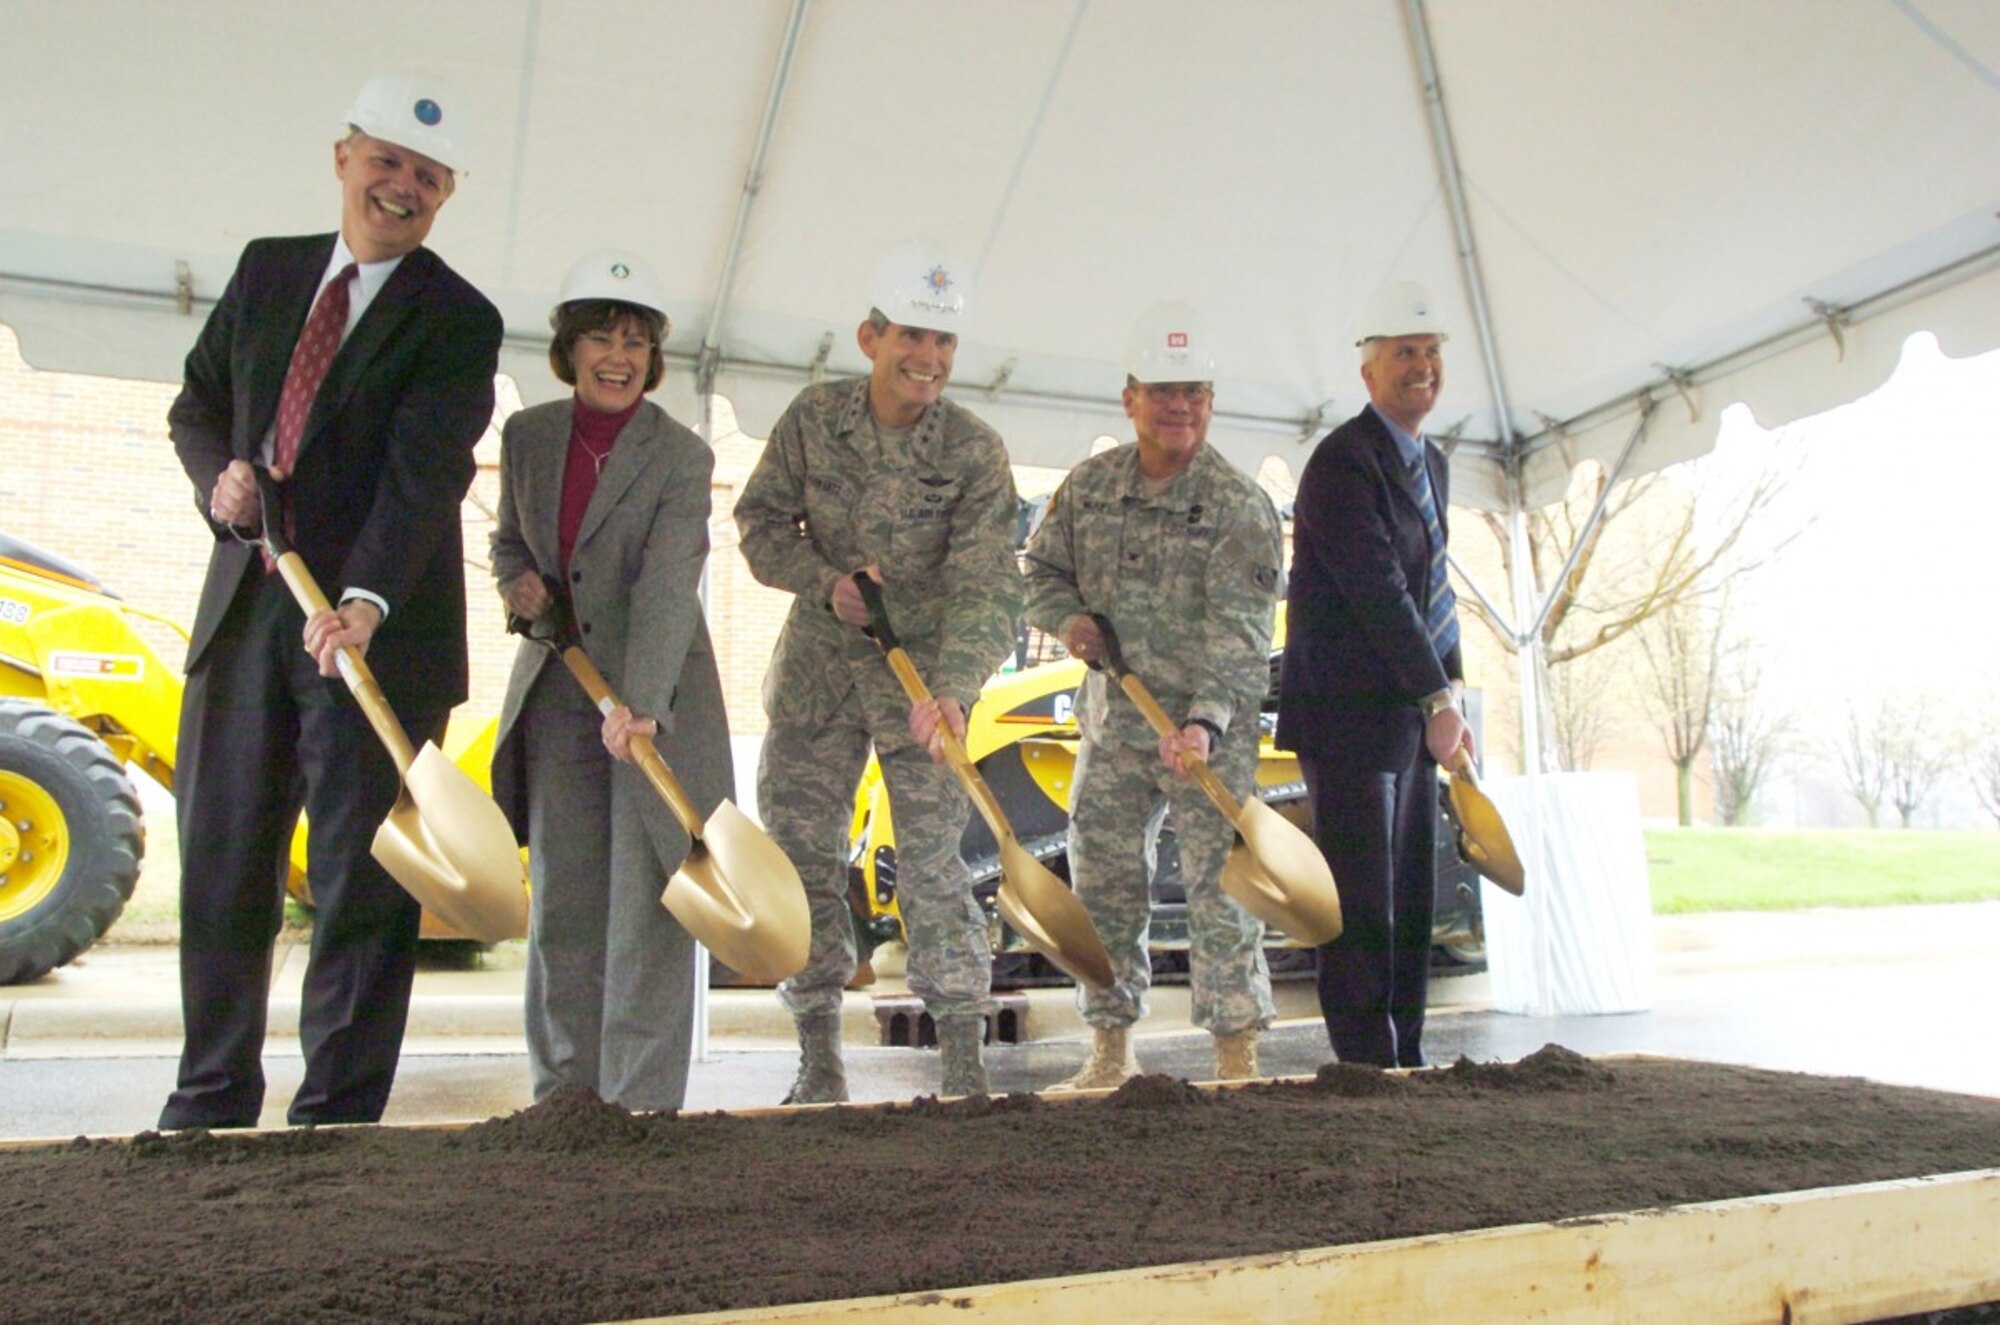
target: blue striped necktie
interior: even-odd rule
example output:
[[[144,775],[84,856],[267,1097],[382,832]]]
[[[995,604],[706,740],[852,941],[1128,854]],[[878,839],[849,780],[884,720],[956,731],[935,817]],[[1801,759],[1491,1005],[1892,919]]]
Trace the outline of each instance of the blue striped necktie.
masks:
[[[1426,621],[1432,644],[1441,660],[1459,643],[1459,627],[1455,612],[1455,595],[1449,583],[1446,542],[1420,440],[1418,457],[1411,469],[1411,481],[1416,491],[1431,550],[1428,592],[1426,599]]]

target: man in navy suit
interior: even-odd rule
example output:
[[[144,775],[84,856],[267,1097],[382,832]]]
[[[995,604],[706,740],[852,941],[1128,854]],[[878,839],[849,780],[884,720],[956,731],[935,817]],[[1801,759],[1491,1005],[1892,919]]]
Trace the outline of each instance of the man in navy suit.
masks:
[[[181,852],[181,969],[185,1041],[176,1088],[161,1113],[161,1128],[256,1126],[266,1090],[260,1055],[289,842],[302,806],[310,821],[308,873],[317,910],[299,1021],[306,1073],[287,1115],[292,1124],[378,1121],[394,1080],[413,976],[420,907],[369,855],[373,835],[399,794],[398,772],[335,670],[340,647],[362,651],[414,743],[441,739],[450,709],[468,694],[460,503],[475,474],[473,448],[491,422],[502,319],[487,300],[422,245],[464,165],[463,106],[424,79],[376,78],[361,90],[333,156],[343,204],[338,233],[251,242],[186,361],[184,388],[169,412],[170,436],[215,540],[190,643],[175,772]],[[337,607],[308,617],[240,535],[264,525],[253,465],[272,471],[292,543]]]
[[[1473,744],[1457,706],[1462,680],[1457,618],[1444,564],[1449,471],[1443,453],[1420,432],[1443,384],[1442,333],[1433,300],[1420,286],[1400,281],[1376,293],[1360,326],[1361,373],[1372,404],[1320,442],[1302,474],[1296,498],[1285,655],[1282,663],[1277,745],[1297,752],[1312,806],[1314,835],[1335,876],[1342,907],[1344,932],[1318,954],[1318,993],[1331,1045],[1340,1060],[1389,1067],[1420,1067],[1433,911],[1436,768]]]

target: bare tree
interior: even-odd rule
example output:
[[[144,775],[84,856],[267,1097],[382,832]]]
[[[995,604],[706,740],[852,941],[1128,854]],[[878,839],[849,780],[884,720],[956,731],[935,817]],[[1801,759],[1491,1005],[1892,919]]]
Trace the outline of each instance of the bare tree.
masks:
[[[1904,693],[1892,697],[1884,706],[1888,716],[1886,738],[1883,745],[1885,795],[1898,812],[1901,828],[1911,829],[1915,813],[1959,757],[1958,743],[1938,727],[1936,703],[1927,695]]]
[[[1607,487],[1608,473],[1601,469],[1574,484],[1565,500],[1528,515],[1531,580],[1538,594],[1545,597],[1575,548],[1582,547],[1571,570],[1557,588],[1539,634],[1550,666],[1556,667],[1615,642],[1673,604],[1704,595],[1764,563],[1803,530],[1792,530],[1755,547],[1746,535],[1784,492],[1793,471],[1775,464],[1763,470],[1747,488],[1724,490],[1720,484],[1696,483],[1679,503],[1649,499],[1661,488],[1662,472],[1624,481],[1610,490],[1602,517],[1592,526],[1587,517]],[[1610,530],[1640,522],[1631,517],[1643,510],[1659,517],[1661,528],[1642,534],[1600,562]],[[1502,570],[1511,578],[1514,558],[1505,515],[1489,512],[1480,516],[1499,547]],[[1474,595],[1461,597],[1460,610],[1483,622],[1511,652],[1515,647],[1500,623]]]
[[[1649,707],[1676,773],[1678,823],[1684,828],[1693,824],[1692,771],[1708,740],[1726,607],[1726,597],[1709,610],[1691,596],[1675,602],[1653,616],[1638,634],[1652,681]]]
[[[1983,809],[2000,824],[2000,732],[1990,731],[1970,755],[1971,777],[1978,800]]]
[[[1834,741],[1833,752],[1846,788],[1863,807],[1871,828],[1879,827],[1880,810],[1887,794],[1888,746],[1890,742],[1888,704],[1879,699],[1865,709],[1850,699],[1843,716],[1843,726]]]
[[[1558,669],[1544,669],[1542,687],[1550,714],[1549,734],[1561,769],[1576,771],[1590,769],[1600,746],[1610,737],[1615,726],[1615,706],[1602,702],[1609,682],[1608,669],[1600,664],[1602,655],[1590,655]]]
[[[1758,525],[1777,503],[1796,469],[1774,459],[1748,482],[1726,482],[1695,465],[1668,484],[1658,472],[1610,485],[1608,471],[1596,466],[1580,472],[1565,499],[1528,515],[1528,568],[1537,599],[1550,601],[1538,632],[1547,671],[1541,692],[1551,709],[1544,723],[1558,754],[1577,724],[1552,710],[1566,690],[1557,678],[1565,666],[1619,641],[1649,620],[1681,603],[1700,600],[1761,565],[1803,531],[1803,526],[1772,534]],[[1459,598],[1461,612],[1483,623],[1507,651],[1520,651],[1506,624],[1476,593]],[[1497,544],[1502,571],[1511,583],[1515,555],[1505,515],[1487,512],[1480,517]],[[1605,502],[1600,519],[1589,516],[1601,496]],[[1566,693],[1579,697],[1585,688],[1571,685]]]
[[[1723,826],[1741,826],[1748,822],[1755,795],[1791,742],[1793,717],[1769,704],[1763,692],[1762,664],[1748,643],[1740,640],[1727,647],[1712,699],[1710,723],[1710,752],[1715,781],[1717,812]]]

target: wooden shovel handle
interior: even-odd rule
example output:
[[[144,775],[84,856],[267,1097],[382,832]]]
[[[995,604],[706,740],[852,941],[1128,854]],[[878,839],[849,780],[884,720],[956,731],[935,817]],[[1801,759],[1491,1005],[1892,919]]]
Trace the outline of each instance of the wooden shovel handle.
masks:
[[[344,646],[337,651],[337,664],[343,678],[390,755],[401,778],[406,778],[415,760],[415,749],[387,701],[376,679],[358,650]],[[278,572],[308,616],[333,609],[298,553],[287,549],[275,558]]]
[[[1091,614],[1104,644],[1105,668],[1158,734],[1163,737],[1177,734],[1180,728],[1163,709],[1142,682],[1125,667],[1118,635],[1108,618],[1100,614]],[[1217,777],[1204,759],[1190,754],[1183,757],[1183,768],[1232,824],[1241,818],[1242,806]]]
[[[962,744],[941,721],[938,733],[947,764],[959,779],[998,842],[1012,840],[1013,833],[996,796],[980,775]],[[883,649],[889,666],[913,703],[924,703],[933,697],[906,651],[899,645]]]
[[[856,571],[852,577],[870,614],[871,625],[866,631],[882,650],[891,670],[914,705],[929,702],[934,697],[893,630],[879,586],[866,572]],[[1012,842],[1014,835],[998,800],[979,773],[960,741],[941,722],[938,732],[946,761],[999,843]]]
[[[1204,759],[1191,753],[1183,756],[1183,767],[1187,773],[1233,824],[1242,816],[1242,806],[1223,784]],[[1117,676],[1120,687],[1139,709],[1160,736],[1176,735],[1179,729],[1138,678],[1127,671]]]
[[[666,801],[684,830],[695,843],[701,840],[704,821],[649,737],[634,732],[630,739],[636,762],[648,780]],[[562,660],[601,713],[607,714],[622,703],[587,654],[576,644],[567,644],[559,650]]]

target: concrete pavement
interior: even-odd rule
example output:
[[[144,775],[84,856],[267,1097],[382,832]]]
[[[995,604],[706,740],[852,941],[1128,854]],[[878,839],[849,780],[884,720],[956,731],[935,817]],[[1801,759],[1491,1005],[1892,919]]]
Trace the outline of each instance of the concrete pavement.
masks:
[[[1608,1016],[1538,1016],[1497,1013],[1482,976],[1435,980],[1426,1045],[1432,1061],[1515,1059],[1553,1042],[1587,1053],[1648,1052],[2000,1096],[2000,1057],[1990,1023],[2000,956],[2000,901],[1967,905],[1664,917],[1655,921],[1656,1001],[1648,1011]],[[150,1126],[173,1078],[180,1031],[175,949],[113,944],[31,985],[0,990],[0,1138],[128,1134]],[[419,974],[404,1062],[386,1122],[474,1121],[524,1107],[531,1099],[520,1032],[522,963],[518,944],[486,951],[431,953]],[[789,1022],[769,990],[711,990],[709,1038],[690,1075],[690,1110],[774,1105],[788,1083],[797,1056]],[[1039,1090],[1073,1072],[1086,1050],[1069,989],[1047,989],[1009,998],[1011,1043],[997,1044],[987,1054],[995,1091]],[[879,989],[850,993],[845,1021],[851,1088],[856,1101],[906,1099],[936,1091],[937,1059],[929,1052],[881,1045],[901,1003],[894,969],[885,969]],[[1162,987],[1138,1039],[1144,1069],[1201,1079],[1211,1074],[1208,1036],[1189,1027],[1185,987]],[[1279,984],[1281,1020],[1259,1045],[1267,1075],[1309,1074],[1330,1058],[1308,980]],[[301,1067],[295,1033],[303,950],[284,952],[273,983],[267,1125],[278,1125]]]
[[[169,945],[107,944],[92,948],[71,965],[30,984],[0,989],[0,1060],[178,1054],[181,1034],[177,949]],[[484,949],[465,944],[426,944],[417,975],[404,1054],[516,1052],[521,1051],[525,945],[515,941]],[[766,987],[709,990],[708,1034],[714,1044],[795,1046],[792,1022]],[[876,952],[876,984],[848,992],[843,1035],[852,1044],[885,1043],[884,1019],[909,998],[895,948]],[[1077,1038],[1085,1034],[1069,987],[1026,990],[1007,997],[1023,1014],[1010,1023],[1013,1040]],[[306,955],[304,943],[287,943],[277,951],[270,997],[270,1037],[295,1040]],[[1185,986],[1160,986],[1152,993],[1152,1029],[1188,1029],[1188,995]],[[1318,1017],[1310,981],[1287,981],[1278,986],[1281,1015],[1290,1018]],[[1484,994],[1482,978],[1441,983],[1442,987]]]

